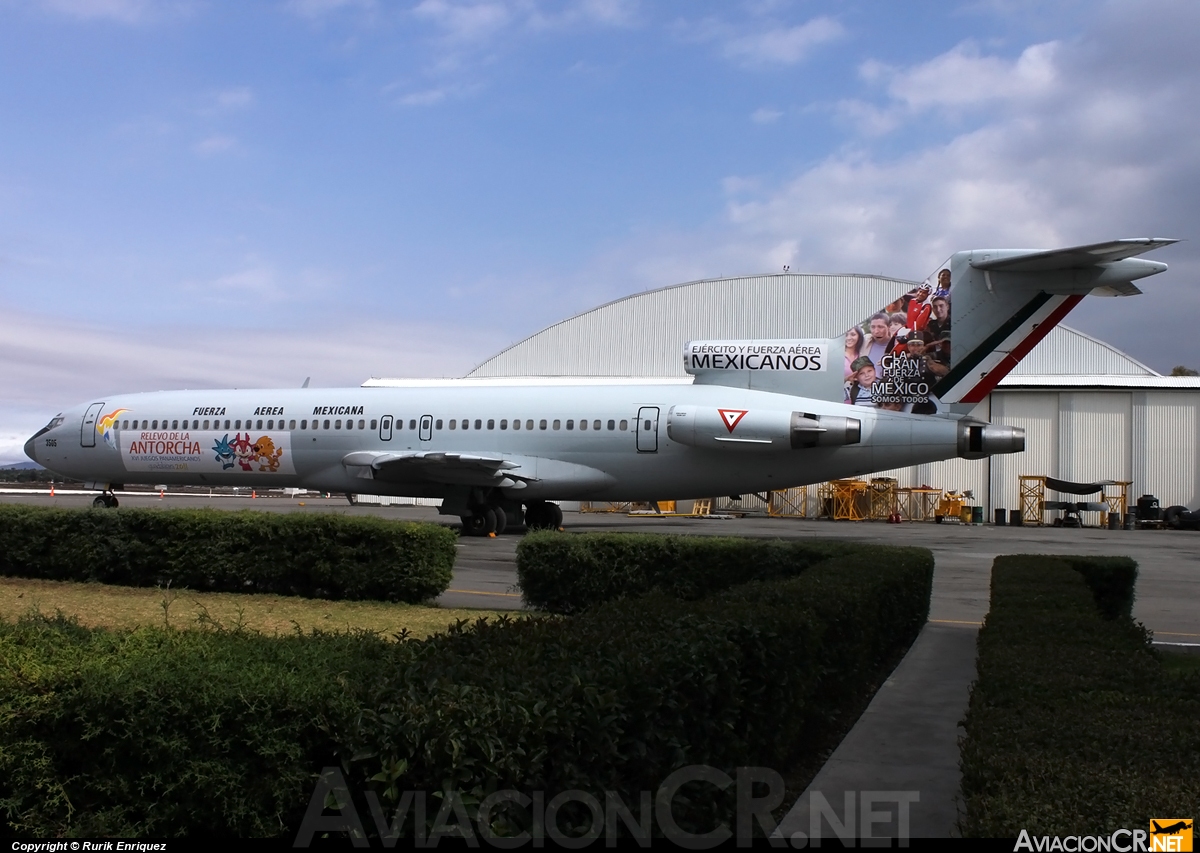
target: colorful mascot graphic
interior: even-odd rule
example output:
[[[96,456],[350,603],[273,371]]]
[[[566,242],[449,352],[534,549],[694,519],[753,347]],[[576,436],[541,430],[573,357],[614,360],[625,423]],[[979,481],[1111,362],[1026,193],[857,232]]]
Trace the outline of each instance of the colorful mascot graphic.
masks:
[[[215,461],[221,463],[223,471],[233,468],[236,462],[236,453],[230,444],[227,432],[223,438],[214,443]]]
[[[129,411],[123,408],[119,408],[108,414],[101,416],[97,422],[97,430],[100,434],[107,445],[116,448],[116,431],[120,415]]]
[[[221,463],[223,469],[228,470],[237,465],[242,471],[253,472],[257,464],[259,472],[277,472],[284,449],[276,447],[273,440],[268,436],[263,436],[252,442],[249,433],[243,434],[239,432],[230,442],[228,434],[214,443],[213,450],[217,462]]]

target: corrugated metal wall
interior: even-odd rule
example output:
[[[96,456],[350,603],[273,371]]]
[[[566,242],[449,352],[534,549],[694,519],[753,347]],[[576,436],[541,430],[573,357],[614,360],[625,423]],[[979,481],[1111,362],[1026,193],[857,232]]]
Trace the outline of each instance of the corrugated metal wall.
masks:
[[[1200,443],[1200,392],[1176,392],[1148,391],[1134,393],[1132,427],[1132,477],[1136,493],[1131,500],[1144,493],[1158,496],[1163,507],[1176,504],[1185,505],[1193,509],[1200,508],[1200,474],[1197,448]]]

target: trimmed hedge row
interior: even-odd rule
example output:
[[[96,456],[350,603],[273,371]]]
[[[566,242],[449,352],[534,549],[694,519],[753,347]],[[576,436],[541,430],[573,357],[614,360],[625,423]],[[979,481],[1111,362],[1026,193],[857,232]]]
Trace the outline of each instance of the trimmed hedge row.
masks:
[[[418,602],[438,595],[448,587],[454,562],[456,538],[452,531],[437,525],[393,522],[384,519],[326,514],[280,514],[248,511],[123,509],[119,510],[72,510],[0,504],[0,575],[140,586],[167,585],[207,591],[259,592],[333,599],[366,599]]]
[[[0,629],[0,830],[33,835],[203,836],[296,835],[321,768],[340,762],[354,791],[374,790],[390,816],[403,790],[427,791],[432,821],[441,791],[458,790],[468,804],[497,789],[560,791],[618,792],[636,812],[640,791],[654,791],[673,770],[689,765],[785,767],[810,753],[834,720],[891,668],[919,633],[928,611],[933,562],[928,550],[879,547],[810,566],[795,577],[742,584],[697,600],[683,600],[662,591],[606,604],[572,618],[551,616],[458,626],[425,642],[389,643],[371,636],[267,637],[238,632],[106,631],[36,617]],[[699,784],[676,801],[675,815],[684,829],[703,831],[734,814],[730,794]],[[560,827],[587,825],[575,801],[560,812]],[[521,816],[496,811],[495,817],[516,832]],[[359,813],[371,831],[370,811],[360,798]]]
[[[0,836],[182,837],[278,835],[297,824],[312,792],[314,769],[337,761],[327,722],[331,718],[350,718],[358,711],[352,686],[393,665],[398,648],[370,636],[317,636],[270,638],[250,634],[144,629],[128,632],[85,629],[65,620],[31,617],[14,624],[0,621],[0,802]]]
[[[1023,828],[1033,835],[1105,835],[1120,827],[1141,828],[1155,815],[1191,815],[1200,799],[1200,675],[1165,673],[1143,627],[1128,617],[1137,565],[1125,558],[1017,556],[997,558],[993,569],[991,609],[979,636],[978,679],[972,690],[961,757],[966,812],[962,827],[965,836],[1016,837]]]
[[[927,617],[933,562],[928,550],[874,546],[869,553],[813,565],[796,577],[741,585],[697,601],[684,601],[662,592],[597,607],[569,619],[545,618],[477,626],[426,642],[406,669],[369,696],[364,713],[340,739],[358,759],[351,765],[357,785],[379,788],[381,800],[394,806],[400,791],[458,789],[469,803],[497,790],[546,791],[546,798],[573,788],[590,792],[603,802],[605,790],[618,792],[626,803],[638,803],[638,791],[654,791],[674,769],[705,763],[729,772],[744,764],[784,768],[810,749],[827,726],[895,663],[916,637]],[[705,832],[731,815],[732,804],[713,788],[703,787],[675,811],[681,825]]]
[[[669,536],[650,534],[568,534],[541,532],[528,535],[519,543],[517,551],[518,578],[526,603],[540,610],[557,613],[575,613],[600,603],[632,597],[654,590],[691,600],[745,582],[793,576],[811,565],[833,557],[864,552],[869,546],[833,541],[780,541],[717,537]]]

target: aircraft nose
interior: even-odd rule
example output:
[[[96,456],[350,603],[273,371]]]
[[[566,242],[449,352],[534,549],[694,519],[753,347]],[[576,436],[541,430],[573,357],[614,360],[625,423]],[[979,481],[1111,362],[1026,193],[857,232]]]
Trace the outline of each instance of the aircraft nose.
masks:
[[[36,436],[33,436],[28,439],[24,445],[24,452],[31,460],[40,464],[40,462],[37,458],[34,451]]]

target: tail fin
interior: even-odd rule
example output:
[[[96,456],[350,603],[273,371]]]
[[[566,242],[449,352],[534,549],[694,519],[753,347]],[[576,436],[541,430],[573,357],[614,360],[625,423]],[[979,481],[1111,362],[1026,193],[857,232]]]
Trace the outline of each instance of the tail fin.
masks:
[[[968,410],[983,399],[1086,294],[1122,296],[1141,293],[1131,282],[1166,270],[1166,264],[1137,259],[1137,255],[1178,241],[1167,239],[1138,238],[1046,251],[1016,250],[974,250],[955,253],[925,281],[835,339],[753,341],[692,341],[684,349],[685,370],[700,384],[733,385],[920,414]]]
[[[1177,241],[1168,239],[1128,239],[1048,251],[1006,250],[978,250],[955,253],[941,269],[948,269],[951,285],[947,290],[947,331],[950,326],[950,305],[954,306],[948,369],[936,382],[931,392],[944,404],[977,404],[1087,295],[1135,295],[1141,293],[1131,282],[1166,270],[1165,264],[1135,258],[1141,254]]]

